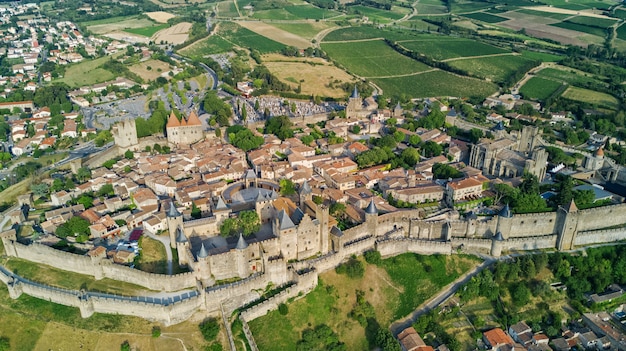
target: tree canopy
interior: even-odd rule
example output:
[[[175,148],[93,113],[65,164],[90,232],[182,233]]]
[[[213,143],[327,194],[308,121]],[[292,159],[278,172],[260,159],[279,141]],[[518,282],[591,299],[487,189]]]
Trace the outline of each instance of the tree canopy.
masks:
[[[307,329],[302,332],[302,339],[297,344],[296,351],[315,351],[319,350],[336,351],[346,351],[346,345],[339,340],[338,336],[330,327],[325,324],[321,324],[312,329]]]
[[[253,149],[260,147],[264,141],[263,137],[255,135],[251,130],[240,125],[235,125],[227,128],[227,133],[229,142],[233,145],[247,152]]]

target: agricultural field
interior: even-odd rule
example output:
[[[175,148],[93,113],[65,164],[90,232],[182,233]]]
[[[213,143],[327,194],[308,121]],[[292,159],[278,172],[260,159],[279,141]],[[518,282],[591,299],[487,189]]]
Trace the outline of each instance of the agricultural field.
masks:
[[[169,25],[167,24],[157,24],[159,25],[155,25],[147,27],[137,28],[132,28],[126,29],[123,31],[130,33],[139,35],[147,37],[151,37],[156,33],[161,30],[169,27]]]
[[[150,39],[156,43],[170,43],[175,45],[184,43],[187,39],[191,30],[192,24],[188,22],[181,22],[171,27],[163,29],[155,33]]]
[[[274,9],[254,11],[252,17],[257,19],[280,20],[319,20],[331,18],[342,14],[337,11],[315,7],[309,4],[302,5],[286,6],[279,9]],[[242,11],[241,6],[239,11]]]
[[[524,50],[521,53],[523,58],[545,62],[557,62],[563,59],[565,57],[563,56],[546,53]]]
[[[326,35],[322,42],[348,41],[381,38],[389,39],[393,41],[414,40],[419,37],[419,34],[403,29],[381,29],[367,25],[362,25],[364,26],[347,27],[334,30]],[[436,28],[435,24],[430,26]]]
[[[303,38],[309,40],[313,39],[318,33],[324,30],[335,27],[337,26],[331,22],[307,22],[305,23],[272,23],[272,27],[273,26],[282,30],[293,34]]]
[[[537,74],[538,77],[546,78],[563,82],[573,85],[603,84],[603,82],[595,76],[591,74],[573,69],[568,67],[562,66],[557,66],[555,67],[550,67],[540,70]]]
[[[567,29],[579,32],[593,35],[597,36],[602,37],[606,36],[606,30],[598,27],[590,26],[582,24],[575,23],[568,21],[564,21],[557,23],[551,24],[551,26]]]
[[[422,35],[414,41],[400,41],[399,43],[404,47],[412,51],[418,52],[436,60],[443,60],[455,58],[510,53],[509,51],[476,41],[470,39],[454,38],[438,35]]]
[[[231,22],[221,22],[219,29],[219,34],[225,39],[243,48],[254,48],[261,53],[277,52],[283,49],[284,45],[268,38],[262,36],[238,25],[238,24]]]
[[[239,25],[262,36],[283,44],[296,47],[300,49],[305,49],[311,46],[311,42],[290,32],[279,29],[272,25],[256,21],[239,21]]]
[[[91,85],[104,82],[110,80],[115,79],[116,75],[114,73],[99,67],[111,58],[107,56],[103,57],[91,60],[85,60],[82,62],[70,65],[66,69],[64,77],[57,80],[56,81],[65,83],[71,87],[78,87],[87,85]]]
[[[536,11],[531,9],[519,9],[517,10],[509,13],[512,15],[516,13],[518,14],[521,13],[534,16],[548,18],[556,20],[564,20],[564,19],[572,17],[573,16],[569,14],[557,13],[540,11]]]
[[[452,13],[456,14],[460,14],[474,12],[482,10],[487,9],[493,6],[493,4],[479,2],[471,1],[454,1],[452,4]]]
[[[414,17],[406,21],[403,21],[397,24],[399,26],[419,31],[424,31],[433,32],[438,30],[439,26],[435,25],[436,24],[429,23],[417,17]]]
[[[440,289],[477,264],[477,260],[462,256],[421,256],[410,253],[383,260],[377,265],[367,264],[363,278],[348,278],[333,271],[321,274],[318,286],[310,293],[301,299],[288,303],[288,314],[283,316],[277,311],[271,311],[266,316],[253,320],[249,324],[260,350],[266,351],[281,350],[294,350],[303,330],[323,323],[332,328],[346,345],[348,350],[369,350],[374,347],[369,342],[378,328],[385,328],[394,320],[405,316]],[[355,305],[357,291],[363,291],[365,300],[373,307],[374,317],[365,327],[348,316]]]
[[[182,55],[187,56],[195,60],[198,60],[209,55],[227,52],[232,50],[233,44],[227,41],[223,38],[217,35],[213,35],[202,39],[180,50],[179,53]]]
[[[447,62],[453,67],[467,71],[473,76],[485,78],[495,82],[503,82],[520,67],[529,62],[530,61],[520,56],[506,55],[508,56],[498,56],[469,59],[461,59]]]
[[[154,26],[156,24],[154,22],[146,18],[140,18],[136,16],[130,16],[132,17],[120,18],[116,21],[110,22],[106,20],[90,22],[85,22],[84,24],[88,30],[95,34],[106,34],[119,31],[125,31],[131,29],[145,28]],[[98,23],[96,24],[86,24],[88,23]]]
[[[614,97],[608,94],[591,90],[570,86],[562,95],[564,98],[576,101],[584,102],[595,105],[599,107],[603,107],[615,110],[619,107],[619,101]]]
[[[370,22],[381,23],[388,23],[400,19],[410,12],[410,9],[401,7],[394,6],[390,11],[359,5],[354,6],[349,6],[349,13],[353,14],[357,14],[368,17]]]
[[[444,71],[436,70],[438,71],[427,72],[411,76],[390,78],[376,78],[371,80],[383,89],[385,95],[392,96],[399,96],[403,94],[413,97],[431,97],[442,96],[465,97],[473,97],[483,99],[498,90],[496,85],[482,80],[458,76]]]
[[[330,43],[322,44],[322,48],[328,55],[333,60],[338,63],[352,73],[361,77],[383,77],[388,76],[407,75],[432,69],[428,66],[398,53],[391,48],[383,40],[372,40],[372,41],[341,43]]]
[[[167,23],[168,20],[172,18],[177,17],[176,16],[170,13],[162,11],[157,11],[155,12],[149,12],[145,13],[149,18],[156,22],[161,23]]]
[[[264,65],[276,76],[285,83],[297,89],[299,82],[302,94],[328,97],[339,98],[344,98],[347,94],[339,87],[342,83],[354,81],[353,77],[330,63],[322,59],[310,58],[297,58],[287,57],[276,54],[271,54],[262,56]]]
[[[472,19],[477,20],[488,23],[497,23],[501,22],[506,21],[509,19],[504,17],[503,17],[483,12],[477,12],[475,13],[463,14],[463,16]]]
[[[520,88],[520,92],[524,97],[526,99],[531,99],[544,100],[549,97],[558,89],[563,85],[563,83],[552,80],[536,77],[532,77]]]
[[[217,3],[216,10],[218,17],[238,17],[240,16],[235,5],[233,1],[227,1],[224,1]]]
[[[447,8],[442,1],[437,0],[431,1],[420,1],[416,4],[415,8],[416,8],[418,14],[423,15],[439,15],[447,13]]]
[[[626,40],[626,25],[623,24],[619,26],[616,31],[617,37],[618,38],[622,40]]]

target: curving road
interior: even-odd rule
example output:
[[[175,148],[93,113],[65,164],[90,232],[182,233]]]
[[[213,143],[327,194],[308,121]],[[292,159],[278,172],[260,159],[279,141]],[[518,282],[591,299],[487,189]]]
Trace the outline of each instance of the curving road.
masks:
[[[390,326],[391,331],[395,336],[403,330],[411,326],[420,316],[429,312],[451,297],[459,288],[463,286],[473,277],[486,268],[488,268],[498,260],[493,258],[487,258],[483,263],[463,275],[447,286],[436,295],[428,301],[424,303],[408,316],[400,320],[396,321]]]

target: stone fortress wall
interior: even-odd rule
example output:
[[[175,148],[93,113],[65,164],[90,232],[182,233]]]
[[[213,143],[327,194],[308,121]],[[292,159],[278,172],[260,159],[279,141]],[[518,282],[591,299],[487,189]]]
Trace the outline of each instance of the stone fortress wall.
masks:
[[[0,234],[8,256],[17,257],[78,273],[91,275],[97,279],[108,278],[134,283],[153,290],[172,291],[195,287],[194,296],[165,302],[116,297],[51,288],[18,280],[10,274],[0,271],[0,280],[6,284],[14,299],[23,293],[54,302],[80,308],[83,316],[87,317],[94,312],[129,314],[168,324],[183,320],[199,309],[212,313],[221,310],[230,315],[234,310],[260,299],[266,289],[292,284],[277,295],[242,312],[242,318],[247,321],[264,315],[289,299],[308,292],[316,286],[319,274],[334,268],[353,255],[357,255],[369,250],[378,250],[385,257],[411,252],[422,254],[450,254],[457,252],[487,254],[499,257],[503,251],[553,248],[567,250],[577,246],[626,240],[626,228],[609,229],[626,223],[626,204],[577,211],[576,207],[561,208],[556,212],[446,221],[418,220],[418,211],[400,211],[388,214],[366,216],[365,223],[339,233],[330,234],[331,251],[317,258],[293,262],[278,258],[263,258],[263,270],[235,283],[218,286],[201,285],[196,272],[171,276],[147,273],[114,264],[105,259],[98,259],[66,253],[41,245],[23,245],[15,241],[15,232],[11,230]],[[214,259],[226,258],[228,255],[216,255]]]

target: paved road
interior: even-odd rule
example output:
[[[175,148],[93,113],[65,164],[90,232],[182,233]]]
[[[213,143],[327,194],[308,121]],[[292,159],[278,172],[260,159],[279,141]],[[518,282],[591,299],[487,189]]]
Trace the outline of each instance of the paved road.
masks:
[[[170,239],[168,235],[157,236],[144,229],[144,233],[149,237],[156,240],[160,241],[165,247],[166,252],[167,256],[168,271],[168,275],[172,275],[173,271],[173,257],[170,245]]]
[[[406,328],[410,327],[420,316],[427,313],[435,308],[445,301],[456,292],[459,288],[463,286],[473,277],[479,273],[484,269],[494,264],[497,260],[493,258],[488,258],[481,264],[457,279],[442,290],[435,296],[420,306],[412,313],[408,316],[400,320],[394,322],[390,327],[393,334],[396,335]]]

